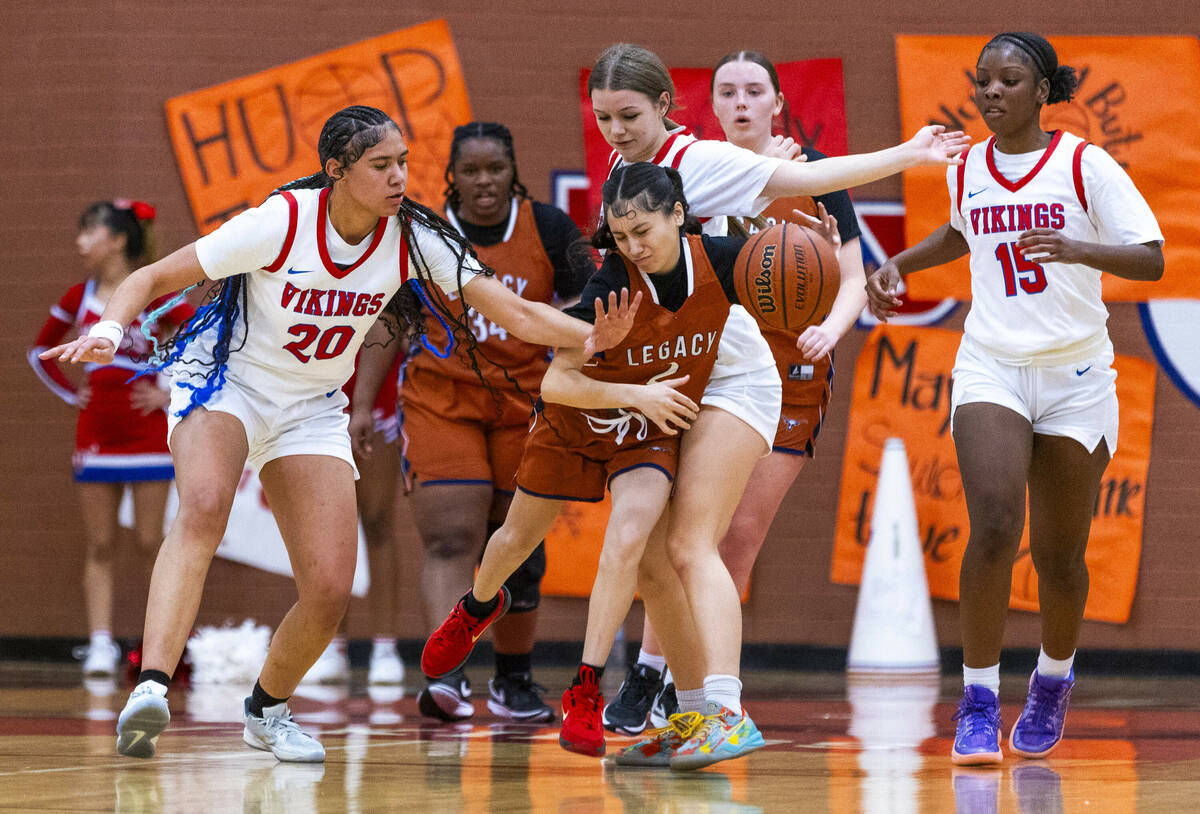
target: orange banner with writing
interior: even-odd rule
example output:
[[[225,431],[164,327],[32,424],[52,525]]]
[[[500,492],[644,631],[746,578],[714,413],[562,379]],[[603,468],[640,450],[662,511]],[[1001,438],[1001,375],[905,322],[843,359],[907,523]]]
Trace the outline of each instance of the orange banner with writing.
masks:
[[[870,531],[870,521],[881,455],[887,437],[903,438],[907,449],[920,536],[931,596],[957,600],[959,567],[969,534],[969,524],[950,426],[950,389],[953,364],[961,332],[912,326],[879,326],[873,330],[857,361],[841,483],[831,579],[836,583],[858,584]],[[1118,355],[1115,362],[1120,418],[1118,449],[1104,474],[1086,556],[1091,583],[1085,618],[1126,623],[1135,592],[1142,539],[1146,479],[1149,463],[1156,367],[1144,360]],[[1030,557],[1027,523],[1013,572],[1010,607],[1037,611],[1037,581]]]
[[[197,227],[205,234],[242,210],[258,205],[277,186],[320,170],[316,146],[322,126],[330,115],[350,105],[368,105],[382,109],[399,124],[410,149],[408,195],[426,204],[439,205],[453,127],[470,121],[470,107],[455,48],[446,22],[438,19],[167,100],[168,127]]]
[[[1156,283],[1134,282],[1105,274],[1103,285],[1104,298],[1115,302],[1173,298],[1200,298],[1200,277],[1193,272],[1200,264],[1200,220],[1196,217],[1193,179],[1200,177],[1200,128],[1195,121],[1195,109],[1200,100],[1200,42],[1194,37],[1050,37],[1062,64],[1074,66],[1081,81],[1073,101],[1043,107],[1042,125],[1045,130],[1065,129],[1103,148],[1125,168],[1153,210],[1165,238],[1165,275]],[[896,39],[902,130],[908,135],[930,122],[967,131],[978,144],[991,136],[972,101],[974,67],[987,37],[899,35]],[[912,246],[948,220],[950,206],[944,169],[922,168],[904,173],[907,245]],[[914,298],[970,298],[970,272],[965,258],[935,273],[911,275],[906,281]]]

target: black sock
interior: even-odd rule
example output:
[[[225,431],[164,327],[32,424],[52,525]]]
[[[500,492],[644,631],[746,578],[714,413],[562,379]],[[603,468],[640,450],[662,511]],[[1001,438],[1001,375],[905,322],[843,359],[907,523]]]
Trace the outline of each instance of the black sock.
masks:
[[[496,676],[503,677],[508,675],[531,672],[531,653],[510,654],[495,652]]]
[[[594,682],[598,685],[605,669],[605,666],[597,666],[581,663],[571,684],[572,687],[580,685],[584,682],[584,677],[589,672],[594,675]]]
[[[257,717],[262,717],[264,708],[274,706],[286,702],[288,698],[277,698],[270,695],[262,688],[260,683],[256,681],[252,693],[250,703],[250,713]]]
[[[170,686],[171,678],[165,672],[156,670],[141,670],[138,677],[136,684],[140,684],[145,681],[153,681],[166,686]]]
[[[464,599],[464,607],[467,613],[476,619],[483,619],[492,613],[496,608],[500,601],[500,595],[499,593],[491,600],[487,602],[481,602],[475,599],[472,592],[469,592]]]

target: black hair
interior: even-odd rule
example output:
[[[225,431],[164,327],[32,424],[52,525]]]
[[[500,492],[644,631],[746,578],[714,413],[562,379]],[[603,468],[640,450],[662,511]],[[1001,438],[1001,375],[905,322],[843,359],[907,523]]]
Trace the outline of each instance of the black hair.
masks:
[[[690,214],[690,208],[684,195],[682,178],[678,171],[648,162],[638,162],[616,168],[603,185],[601,192],[605,216],[591,239],[594,247],[604,249],[616,249],[616,244],[607,220],[608,212],[620,218],[634,209],[646,212],[659,212],[665,215],[673,212],[677,203],[681,205],[684,213],[684,222],[680,229],[681,233],[700,234],[700,221]]]
[[[182,359],[187,346],[204,331],[216,326],[217,336],[211,363],[201,360],[203,382],[197,385],[183,384],[193,391],[189,404],[179,412],[180,418],[206,402],[223,384],[229,354],[241,348],[229,348],[240,319],[243,346],[247,330],[245,273],[225,278],[209,292],[205,303],[185,327],[180,329],[158,354],[159,370]],[[485,274],[494,275],[493,271],[478,261],[470,244],[446,221],[430,209],[405,197],[397,214],[405,241],[410,251],[409,281],[415,285],[402,285],[382,311],[395,319],[401,333],[414,338],[425,332],[418,286],[434,287],[414,233],[414,223],[431,231],[449,247],[461,269],[469,257],[474,258]],[[323,169],[330,158],[336,159],[344,168],[358,160],[366,151],[380,142],[391,128],[400,131],[395,122],[382,111],[372,107],[358,105],[341,109],[325,122],[318,140],[318,155],[323,167],[318,172],[283,185],[272,194],[295,189],[315,189],[331,186],[334,181]],[[475,337],[467,325],[460,278],[458,284],[460,315],[441,304],[439,297],[427,298],[452,333],[464,339],[472,367],[483,378],[474,359]]]
[[[78,227],[80,231],[99,225],[105,226],[113,235],[124,235],[126,239],[124,250],[126,258],[133,263],[143,265],[156,260],[153,227],[155,212],[153,207],[143,202],[119,199],[110,201],[97,201],[85,208],[79,218]]]
[[[1048,80],[1050,84],[1047,105],[1071,100],[1078,85],[1078,79],[1074,67],[1059,64],[1055,49],[1045,38],[1035,33],[1027,32],[1006,32],[994,36],[981,50],[981,54],[988,49],[1007,45],[1022,53],[1035,68],[1035,83],[1044,78]]]
[[[710,96],[715,90],[715,77],[718,70],[724,65],[730,62],[745,61],[757,64],[765,69],[776,94],[782,93],[777,71],[773,63],[766,57],[760,53],[752,50],[742,50],[729,53],[722,57],[713,68],[710,80]]]
[[[668,70],[657,55],[644,47],[628,43],[617,43],[606,49],[596,61],[588,77],[587,88],[589,96],[596,90],[631,90],[646,96],[655,104],[665,92],[668,96],[668,112],[677,109],[675,86]],[[665,115],[662,120],[665,127],[670,131],[679,125]]]
[[[528,191],[519,180],[515,154],[513,136],[507,127],[498,123],[477,121],[455,127],[453,134],[448,161],[444,173],[444,179],[447,185],[443,193],[450,208],[457,211],[460,203],[459,193],[453,182],[453,167],[459,156],[459,150],[462,143],[470,139],[489,139],[501,145],[512,167],[513,177],[509,197],[529,198]]]

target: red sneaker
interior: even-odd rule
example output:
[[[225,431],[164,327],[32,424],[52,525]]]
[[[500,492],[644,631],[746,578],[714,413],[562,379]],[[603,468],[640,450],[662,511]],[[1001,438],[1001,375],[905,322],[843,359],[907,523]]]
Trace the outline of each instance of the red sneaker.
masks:
[[[422,652],[421,665],[423,673],[431,679],[440,679],[457,671],[465,664],[477,641],[487,628],[507,611],[511,603],[511,595],[506,587],[500,589],[500,601],[491,614],[479,620],[468,614],[465,608],[465,597],[458,602],[447,618],[429,638]]]
[[[602,722],[602,712],[604,701],[593,672],[588,668],[582,671],[584,682],[571,687],[565,691],[562,698],[563,720],[560,736],[560,745],[566,750],[594,757],[604,756],[606,748]]]

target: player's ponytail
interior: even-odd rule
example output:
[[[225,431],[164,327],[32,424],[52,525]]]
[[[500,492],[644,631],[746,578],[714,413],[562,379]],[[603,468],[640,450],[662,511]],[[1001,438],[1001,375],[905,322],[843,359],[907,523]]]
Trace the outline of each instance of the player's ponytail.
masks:
[[[1035,81],[1040,81],[1043,77],[1049,81],[1049,92],[1046,104],[1054,104],[1071,100],[1078,85],[1078,79],[1074,67],[1059,64],[1057,54],[1052,45],[1043,37],[1033,32],[1007,32],[996,35],[989,41],[980,52],[1002,45],[1010,45],[1026,55],[1034,67]]]
[[[700,234],[701,228],[700,221],[690,214],[690,208],[684,194],[682,178],[678,171],[648,162],[640,162],[618,167],[604,183],[601,194],[605,213],[605,217],[593,235],[592,241],[593,247],[610,250],[617,248],[608,220],[609,216],[622,217],[636,209],[644,212],[668,214],[674,211],[676,204],[681,205],[684,213],[684,222],[680,229],[681,233]]]

